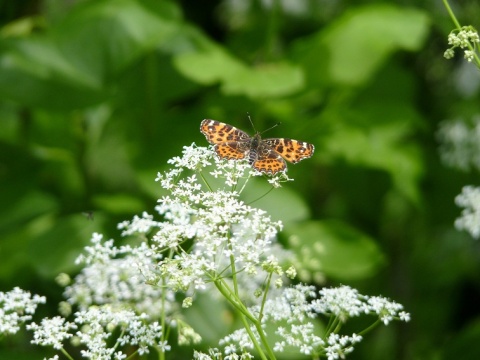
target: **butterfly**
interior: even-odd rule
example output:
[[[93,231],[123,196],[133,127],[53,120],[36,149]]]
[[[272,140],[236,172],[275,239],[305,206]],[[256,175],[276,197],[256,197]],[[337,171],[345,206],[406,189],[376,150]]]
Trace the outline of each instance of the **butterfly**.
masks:
[[[286,171],[286,160],[290,162],[295,163],[312,156],[314,152],[314,146],[308,143],[286,138],[276,138],[262,139],[259,131],[252,137],[245,132],[231,125],[210,119],[204,119],[201,123],[200,130],[205,136],[208,142],[214,145],[214,149],[218,156],[223,159],[230,159],[239,160],[247,158],[250,165],[256,170],[260,172],[273,175],[279,172]]]

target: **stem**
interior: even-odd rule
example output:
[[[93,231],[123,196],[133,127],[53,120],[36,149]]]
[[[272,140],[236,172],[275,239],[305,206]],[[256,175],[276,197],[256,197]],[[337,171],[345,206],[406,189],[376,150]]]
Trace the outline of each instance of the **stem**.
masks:
[[[274,360],[276,358],[268,343],[259,319],[255,318],[244,305],[239,297],[238,287],[238,283],[236,275],[236,268],[234,255],[230,255],[230,265],[232,273],[232,279],[234,288],[233,292],[223,279],[218,279],[214,280],[214,283],[218,289],[230,303],[235,308],[239,311],[239,315],[250,338],[261,359],[267,360],[267,358],[262,347],[258,342],[255,336],[251,330],[247,318],[250,320],[255,327],[261,340],[263,347],[266,351],[270,359]],[[229,243],[230,251],[231,249],[231,244]]]
[[[253,323],[257,330],[264,346],[267,350],[271,359],[276,359],[266,341],[263,331],[258,321],[248,310],[243,304],[240,300],[222,279],[218,280],[214,280],[214,284],[215,284],[217,288],[233,307],[238,310],[240,318],[253,344],[259,355],[262,359],[267,360],[263,350],[250,328],[250,324],[248,323],[247,319]]]
[[[331,316],[329,320],[329,322],[326,328],[325,334],[325,338],[326,338],[328,334],[338,331],[338,327],[340,323],[338,316]]]
[[[270,285],[272,277],[272,273],[269,273],[266,283],[265,289],[264,293],[260,310],[259,315],[259,319],[260,323],[263,316],[263,312],[266,301],[266,299]]]
[[[359,335],[363,336],[365,334],[369,332],[375,328],[380,323],[380,319],[377,319],[375,322],[365,329],[360,332],[359,331]]]
[[[200,171],[199,170],[199,174],[203,181],[206,186],[210,192],[214,191],[212,189],[205,178],[202,172]]]
[[[240,315],[240,317],[249,336],[254,345],[255,349],[257,350],[259,354],[262,359],[267,360],[267,358],[263,351],[262,347],[261,347],[251,329],[250,330],[250,325],[247,321],[245,317],[246,316]],[[271,358],[275,360],[275,357]]]
[[[447,11],[449,14],[454,24],[458,30],[461,30],[461,26],[457,19],[456,18],[447,0],[443,0],[444,6],[446,7]]]
[[[64,348],[62,347],[60,350],[68,359],[73,360],[74,360]]]
[[[261,199],[270,193],[275,187],[273,185],[266,193],[254,200],[248,203],[247,205],[249,205]]]
[[[263,345],[268,354],[270,359],[273,360],[277,359],[276,358],[275,355],[269,345],[263,330],[259,321],[255,321],[257,322],[254,322],[254,326],[255,326],[260,337]]]
[[[138,351],[138,350],[139,349],[135,350],[132,354],[128,356],[125,360],[128,360],[133,358],[137,355]]]
[[[228,286],[224,281],[220,279],[221,280],[214,280],[214,283],[222,295],[227,299],[229,303],[243,315],[247,317],[250,321],[254,322],[258,320],[252,315],[235,294]]]
[[[243,191],[248,182],[251,177],[251,175],[249,174],[244,183],[240,191],[239,192],[240,195]]]

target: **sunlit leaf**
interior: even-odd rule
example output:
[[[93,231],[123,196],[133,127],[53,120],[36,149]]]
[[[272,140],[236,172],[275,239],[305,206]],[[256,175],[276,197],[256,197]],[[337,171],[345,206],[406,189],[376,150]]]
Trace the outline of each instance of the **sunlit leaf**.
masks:
[[[305,269],[314,274],[319,272],[338,280],[342,281],[363,279],[374,275],[384,263],[384,257],[372,238],[345,223],[338,221],[308,221],[286,227],[284,231],[287,236],[290,247],[297,255],[302,267],[301,274]]]

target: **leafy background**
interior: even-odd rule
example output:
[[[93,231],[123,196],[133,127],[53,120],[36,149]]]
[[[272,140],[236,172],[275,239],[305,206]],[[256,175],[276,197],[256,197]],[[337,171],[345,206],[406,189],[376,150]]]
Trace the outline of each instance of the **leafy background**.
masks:
[[[411,1],[251,0],[185,1],[123,0],[62,1],[58,0],[2,0],[0,6],[0,291],[7,291],[16,285],[48,297],[48,305],[40,308],[39,316],[55,315],[62,290],[53,280],[60,271],[74,275],[77,270],[73,262],[94,231],[119,239],[116,223],[146,210],[151,212],[161,191],[154,181],[157,172],[167,168],[166,159],[180,154],[183,145],[207,143],[197,129],[205,117],[227,122],[250,131],[246,113],[251,113],[257,129],[266,129],[281,120],[282,125],[269,132],[269,136],[287,136],[316,144],[315,157],[288,169],[295,181],[255,203],[286,223],[280,240],[300,255],[300,279],[321,286],[349,284],[370,295],[382,294],[403,304],[412,314],[412,322],[375,329],[349,358],[359,359],[480,359],[480,244],[453,229],[453,221],[460,212],[452,200],[464,184],[477,184],[479,176],[446,168],[440,163],[435,133],[440,120],[470,117],[479,112],[478,71],[459,56],[454,61],[445,61],[446,38],[453,26],[440,1]],[[224,318],[217,322],[207,300],[187,316],[209,344],[230,329]],[[23,333],[0,342],[0,358],[42,358],[45,350],[28,345],[30,334]],[[451,2],[462,23],[476,25],[480,12],[477,1]],[[246,197],[265,192],[265,180],[255,182]]]

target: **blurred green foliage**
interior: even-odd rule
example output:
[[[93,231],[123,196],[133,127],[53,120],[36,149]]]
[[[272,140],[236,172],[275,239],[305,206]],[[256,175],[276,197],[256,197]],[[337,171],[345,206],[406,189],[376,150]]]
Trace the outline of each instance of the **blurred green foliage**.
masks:
[[[145,210],[151,212],[161,190],[154,180],[157,172],[167,167],[166,161],[192,142],[208,145],[198,130],[201,119],[212,118],[249,130],[246,113],[251,112],[256,127],[263,130],[281,120],[282,126],[270,131],[271,136],[287,136],[316,144],[315,157],[288,169],[295,181],[254,203],[285,223],[281,241],[300,255],[299,276],[320,286],[340,282],[358,287],[362,293],[388,296],[405,305],[412,314],[412,322],[377,330],[361,344],[351,358],[366,359],[480,359],[478,346],[480,285],[480,244],[453,230],[453,220],[459,213],[452,200],[464,184],[478,182],[478,177],[444,168],[439,162],[435,140],[436,123],[448,117],[466,117],[479,112],[478,90],[465,96],[454,77],[463,64],[442,58],[451,24],[439,2],[425,1],[328,1],[230,1],[202,2],[139,0],[43,1],[5,1],[0,1],[0,181],[0,290],[8,291],[15,285],[49,297],[48,314],[53,315],[62,290],[52,282],[58,272],[76,273],[74,260],[94,230],[119,239],[115,224]],[[225,329],[193,311],[190,319],[210,342]],[[16,338],[0,345],[0,358],[23,354],[14,349],[27,346],[28,338]],[[472,1],[457,9],[460,18],[477,24],[480,5]],[[254,199],[268,190],[264,179],[258,179],[245,194],[245,200]],[[28,358],[43,356],[43,349],[32,348]],[[212,304],[205,301],[205,314]]]

